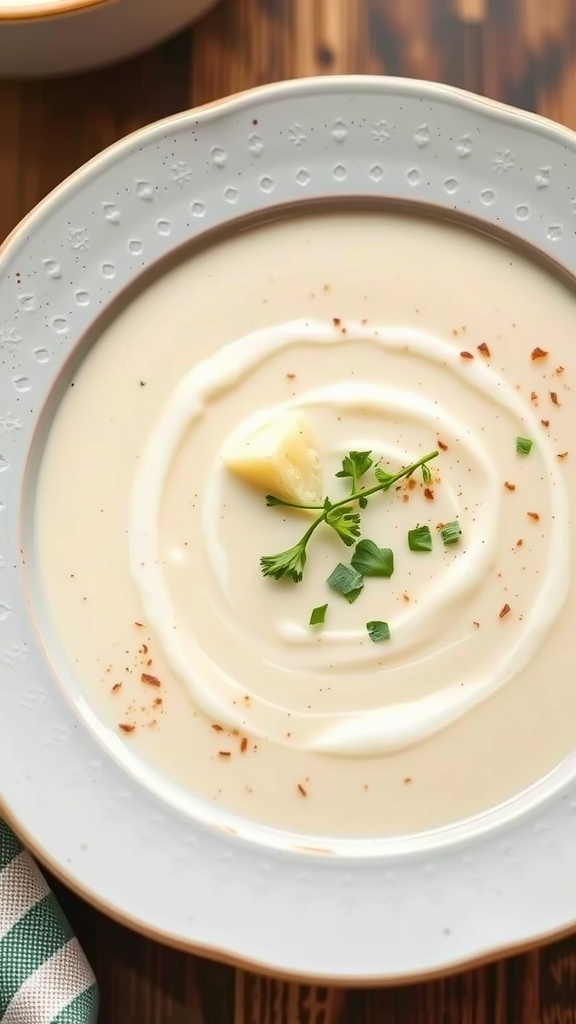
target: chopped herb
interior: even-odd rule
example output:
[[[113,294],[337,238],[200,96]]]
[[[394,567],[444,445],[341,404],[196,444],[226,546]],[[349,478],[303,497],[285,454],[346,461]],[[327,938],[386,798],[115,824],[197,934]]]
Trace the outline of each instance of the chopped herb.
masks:
[[[409,549],[414,552],[428,552],[432,550],[432,536],[428,525],[420,526],[408,531],[408,541]]]
[[[363,575],[350,565],[339,563],[326,581],[331,588],[342,596],[351,604],[356,600],[362,591],[364,584]]]
[[[351,566],[364,577],[391,577],[394,571],[394,556],[391,549],[378,547],[372,540],[366,539],[359,542],[351,559]]]
[[[525,456],[530,454],[533,445],[533,441],[527,438],[516,436],[516,452],[521,455]]]
[[[313,609],[311,614],[309,623],[311,626],[324,624],[328,605],[327,603],[322,606],[319,606]]]
[[[445,525],[441,530],[441,534],[444,545],[451,545],[459,541],[459,539],[462,533],[461,529],[457,520]]]
[[[372,642],[377,643],[382,641],[389,640],[391,635],[388,623],[384,621],[376,620],[366,622],[366,627],[370,638]]]

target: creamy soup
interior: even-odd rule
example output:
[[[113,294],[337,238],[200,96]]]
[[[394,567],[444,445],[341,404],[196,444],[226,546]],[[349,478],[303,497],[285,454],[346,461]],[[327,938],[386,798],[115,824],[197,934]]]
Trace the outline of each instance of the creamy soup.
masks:
[[[570,425],[574,410],[576,301],[568,287],[512,249],[473,231],[425,219],[360,210],[294,217],[246,230],[182,261],[139,294],[104,331],[81,365],[57,412],[43,455],[37,493],[37,546],[43,588],[59,641],[93,707],[130,750],[171,782],[218,806],[272,826],[317,835],[392,835],[432,828],[484,811],[517,794],[552,770],[576,745],[576,695],[570,663],[574,608],[568,510],[576,500]],[[349,452],[369,452],[355,489],[373,489],[367,502],[353,502],[339,531],[324,521],[309,535],[301,581],[275,577],[287,560],[260,561],[295,547],[324,509],[302,510],[266,504],[266,491],[231,472],[226,453],[258,428],[301,413],[314,438],[323,477],[322,495],[337,505],[351,492]],[[383,488],[383,481],[424,460],[415,470]],[[341,564],[336,586],[326,582]]]

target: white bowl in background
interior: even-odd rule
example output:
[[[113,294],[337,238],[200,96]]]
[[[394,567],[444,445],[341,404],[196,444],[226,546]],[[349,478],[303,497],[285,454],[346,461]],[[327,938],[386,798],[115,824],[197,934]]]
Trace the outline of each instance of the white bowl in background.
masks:
[[[125,59],[154,45],[190,24],[214,4],[216,0],[0,0],[0,77],[37,76],[78,72]]]

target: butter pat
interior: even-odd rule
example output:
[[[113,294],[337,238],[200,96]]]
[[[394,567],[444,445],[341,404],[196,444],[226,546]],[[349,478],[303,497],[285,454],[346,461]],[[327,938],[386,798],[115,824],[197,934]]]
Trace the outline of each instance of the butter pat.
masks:
[[[304,505],[321,505],[323,496],[322,472],[313,434],[308,420],[301,412],[289,411],[245,437],[235,440],[223,454],[223,460],[228,469],[242,479],[267,494],[271,494],[284,500]]]

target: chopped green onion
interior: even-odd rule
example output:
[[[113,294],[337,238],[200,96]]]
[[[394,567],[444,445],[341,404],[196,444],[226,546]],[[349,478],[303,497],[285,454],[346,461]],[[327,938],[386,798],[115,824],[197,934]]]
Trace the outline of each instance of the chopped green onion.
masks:
[[[516,452],[521,455],[525,456],[530,454],[533,445],[533,441],[527,438],[516,436]]]
[[[351,566],[364,576],[390,578],[394,571],[394,556],[391,549],[378,547],[373,541],[367,539],[359,541],[351,560]]]
[[[390,638],[390,630],[387,622],[378,620],[366,622],[366,626],[370,639],[375,643],[391,639]]]
[[[427,464],[423,464],[421,468],[422,470],[422,474],[423,480],[425,484],[429,484],[432,480],[432,474]]]
[[[326,581],[329,586],[347,600],[351,604],[359,597],[364,585],[363,576],[354,568],[350,565],[339,563]]]
[[[324,604],[323,606],[319,606],[313,609],[310,618],[309,624],[312,626],[317,625],[324,624],[325,621],[328,604]]]
[[[432,550],[432,538],[430,530],[428,526],[420,526],[408,531],[408,543],[410,551],[419,552],[428,552]]]
[[[458,542],[462,532],[458,521],[456,520],[445,525],[441,531],[442,540],[445,545],[450,545]]]

